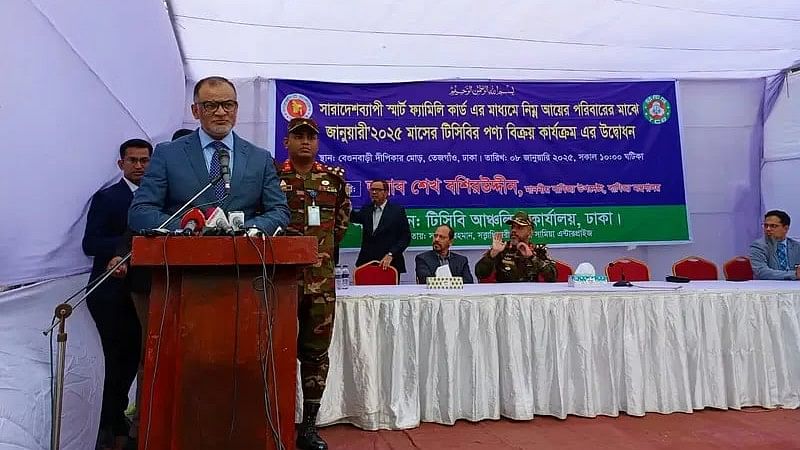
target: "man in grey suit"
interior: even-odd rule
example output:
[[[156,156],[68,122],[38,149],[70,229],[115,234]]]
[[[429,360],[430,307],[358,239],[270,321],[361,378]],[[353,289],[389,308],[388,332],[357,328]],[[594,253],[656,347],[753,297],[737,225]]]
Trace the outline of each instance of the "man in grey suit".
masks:
[[[790,216],[785,212],[777,209],[766,212],[763,225],[764,229],[764,237],[753,242],[750,247],[750,257],[755,279],[766,280],[796,280],[800,278],[800,242],[787,237],[790,223]]]
[[[441,225],[435,231],[433,237],[433,250],[427,251],[417,255],[415,259],[416,269],[416,275],[418,283],[426,284],[426,278],[435,276],[437,268],[444,265],[448,265],[452,276],[457,277],[462,277],[464,283],[473,283],[473,278],[469,266],[468,260],[465,256],[449,251],[454,238],[454,230],[448,225]]]
[[[226,211],[243,211],[245,216],[245,228],[256,227],[270,235],[279,227],[286,228],[289,220],[289,210],[286,203],[286,197],[280,189],[272,156],[265,150],[241,138],[232,131],[236,121],[238,107],[235,88],[229,80],[221,77],[208,77],[196,83],[194,90],[194,102],[191,106],[194,117],[200,121],[201,126],[197,131],[171,142],[160,144],[156,147],[149,167],[135,195],[128,213],[129,227],[134,230],[155,229],[187,201],[224,170],[220,163],[220,155],[228,156],[231,176],[230,192],[226,193],[221,181],[194,201],[192,206],[218,206]],[[177,228],[178,216],[167,228]]]

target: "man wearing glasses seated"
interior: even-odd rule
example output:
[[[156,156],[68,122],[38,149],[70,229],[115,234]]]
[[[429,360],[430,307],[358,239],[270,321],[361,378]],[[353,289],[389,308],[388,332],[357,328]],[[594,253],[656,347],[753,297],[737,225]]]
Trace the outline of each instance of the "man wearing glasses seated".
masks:
[[[763,226],[765,236],[753,242],[750,247],[750,257],[754,278],[762,280],[796,280],[800,278],[800,242],[787,237],[790,223],[790,217],[786,212],[779,210],[771,210],[765,214]]]

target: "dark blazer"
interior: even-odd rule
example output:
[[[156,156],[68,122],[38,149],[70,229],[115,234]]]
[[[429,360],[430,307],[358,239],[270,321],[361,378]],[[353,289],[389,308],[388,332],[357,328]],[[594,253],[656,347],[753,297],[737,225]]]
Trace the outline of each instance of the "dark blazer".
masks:
[[[136,192],[128,214],[129,227],[134,230],[151,229],[157,227],[209,182],[209,175],[197,130],[190,134],[171,142],[159,144],[156,148],[140,187]],[[219,206],[227,212],[236,210],[245,212],[245,227],[255,226],[271,235],[279,226],[285,229],[289,220],[289,210],[286,203],[286,197],[280,189],[273,158],[267,151],[239,137],[234,133],[234,153],[230,195]],[[209,189],[193,202],[192,206],[207,207],[217,204],[213,189]],[[175,229],[180,220],[179,216],[166,228]]]
[[[94,256],[91,279],[105,272],[106,266],[109,261],[115,254],[117,248],[123,240],[123,236],[128,229],[127,225],[128,209],[134,195],[125,181],[121,179],[118,183],[96,192],[92,198],[87,218],[85,232],[82,242],[83,251],[88,256]]]
[[[131,292],[146,295],[150,294],[152,277],[150,268],[139,266],[134,267],[128,262],[128,267],[127,274],[125,278],[125,285]],[[122,238],[115,252],[115,256],[124,257],[132,251],[132,239],[134,235],[133,231],[128,229]]]
[[[415,259],[417,283],[426,284],[426,278],[435,276],[436,270],[439,266],[438,254],[434,251],[430,250],[417,255]],[[474,283],[467,257],[450,251],[448,262],[452,276],[457,277],[462,277],[465,284]]]
[[[358,211],[352,211],[350,218],[353,223],[362,224],[362,239],[361,248],[355,265],[359,266],[373,260],[381,260],[387,253],[391,252],[393,256],[391,265],[397,269],[399,273],[406,273],[406,268],[403,253],[410,243],[411,239],[411,234],[405,210],[402,206],[387,201],[377,228],[373,233],[373,219],[374,205],[370,203]]]

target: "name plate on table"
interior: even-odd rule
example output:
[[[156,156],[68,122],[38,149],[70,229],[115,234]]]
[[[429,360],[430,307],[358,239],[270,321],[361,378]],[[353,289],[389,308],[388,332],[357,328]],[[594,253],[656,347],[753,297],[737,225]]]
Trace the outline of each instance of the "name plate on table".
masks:
[[[427,289],[463,289],[463,277],[427,277],[426,279]]]
[[[603,275],[570,275],[568,281],[569,286],[575,287],[576,286],[592,286],[603,285],[609,282],[608,281],[607,277]]]

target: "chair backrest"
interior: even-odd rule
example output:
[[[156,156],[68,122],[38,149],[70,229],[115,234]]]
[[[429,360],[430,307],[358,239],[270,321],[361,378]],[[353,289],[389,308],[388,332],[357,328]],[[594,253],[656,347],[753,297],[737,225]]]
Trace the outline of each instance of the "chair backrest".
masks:
[[[494,271],[492,271],[488,276],[481,278],[477,279],[479,283],[496,283],[496,275]]]
[[[718,270],[716,265],[711,261],[698,256],[688,256],[674,263],[672,267],[672,271],[674,275],[685,277],[694,280],[718,280]]]
[[[731,281],[746,281],[753,280],[753,273],[751,263],[749,258],[744,256],[737,256],[724,263],[723,268],[725,279]]]
[[[557,273],[556,282],[568,282],[569,276],[573,274],[573,269],[569,264],[559,260],[555,260]],[[496,283],[496,275],[494,271],[491,274],[485,277],[477,279],[479,283]],[[540,274],[539,281],[545,281]]]
[[[650,275],[648,266],[644,262],[631,258],[620,258],[609,263],[606,269],[606,275],[609,281],[620,281],[624,277],[626,281],[650,281]]]
[[[353,276],[353,285],[395,285],[399,284],[399,275],[396,269],[391,266],[384,270],[379,266],[380,261],[374,260],[357,267],[354,271]]]
[[[573,274],[573,268],[567,263],[559,260],[555,260],[557,273],[556,282],[569,282],[569,276]]]

